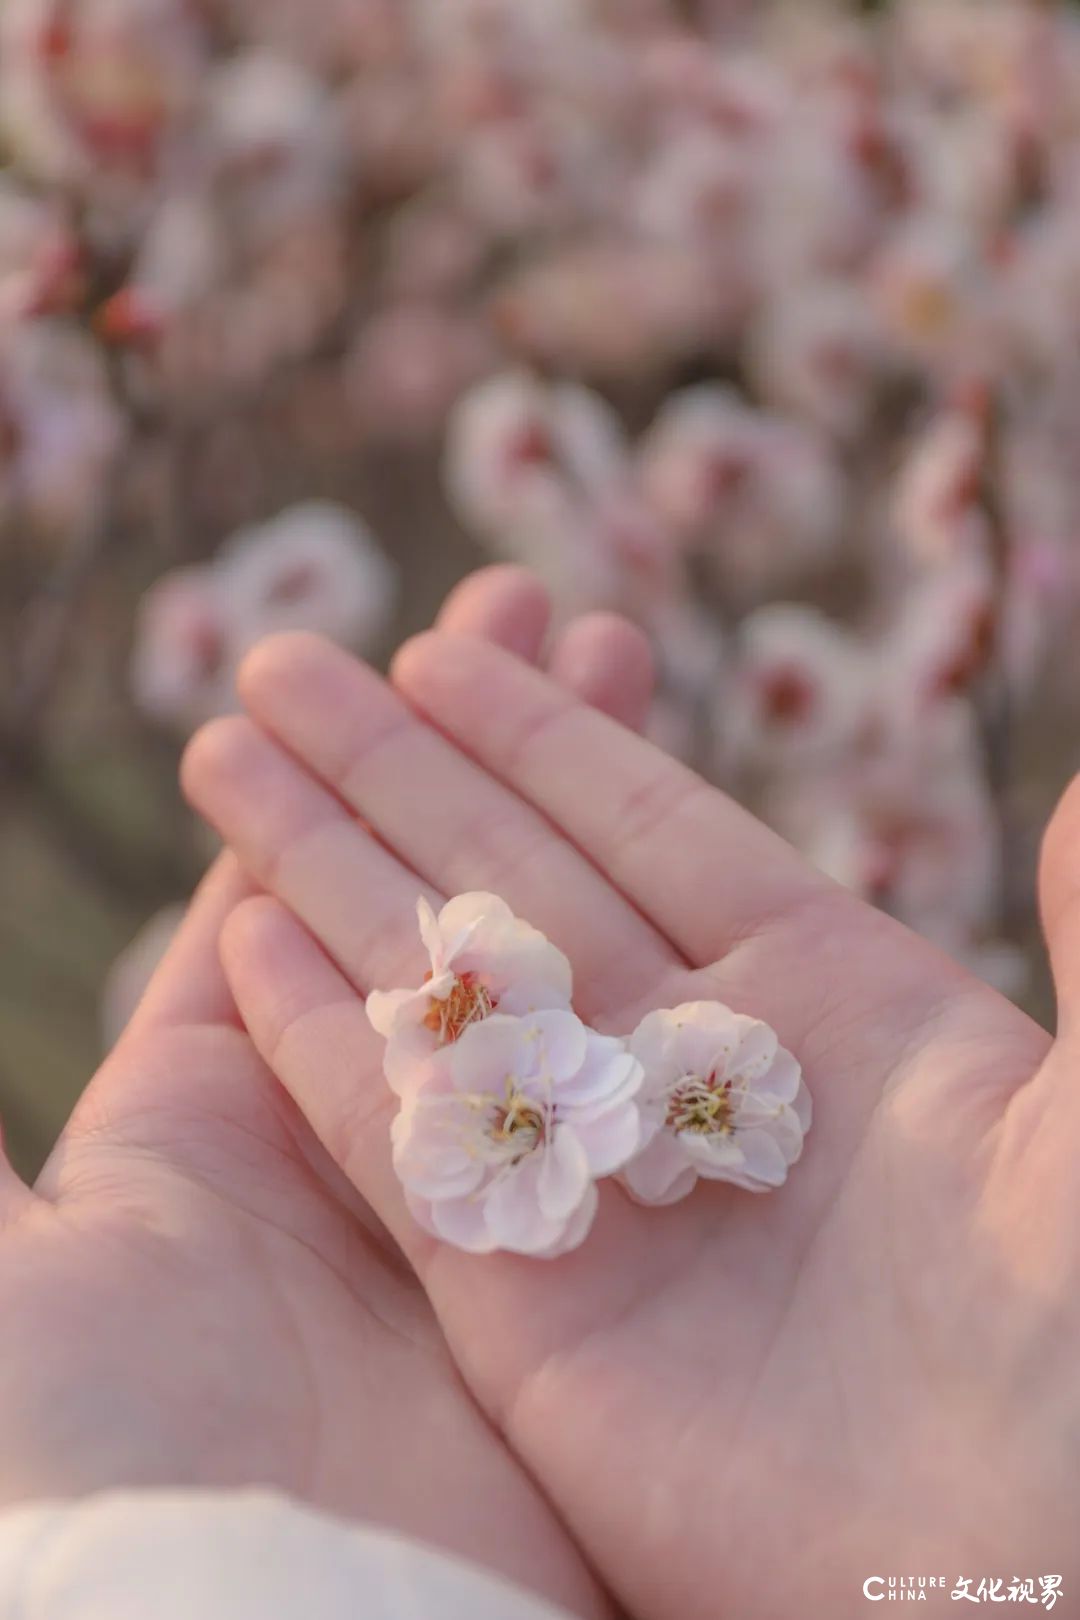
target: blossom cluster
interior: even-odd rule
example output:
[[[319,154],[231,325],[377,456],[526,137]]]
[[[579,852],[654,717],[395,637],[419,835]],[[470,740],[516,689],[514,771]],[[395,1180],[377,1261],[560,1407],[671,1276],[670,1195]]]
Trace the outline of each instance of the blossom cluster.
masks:
[[[415,1217],[430,1234],[470,1253],[505,1251],[549,1259],[569,1252],[584,1242],[597,1212],[597,1181],[614,1176],[642,1204],[669,1204],[686,1197],[701,1177],[760,1193],[781,1186],[800,1154],[812,1111],[799,1066],[766,1025],[715,1003],[697,1003],[647,1016],[628,1040],[599,1034],[573,1012],[571,966],[562,953],[495,895],[458,895],[436,914],[423,898],[418,905],[421,938],[431,966],[419,986],[369,994],[367,1008],[372,1027],[387,1040],[383,1072],[401,1104],[392,1129],[394,1164]]]
[[[398,624],[417,625],[456,575],[487,557],[524,560],[550,584],[560,620],[593,605],[628,612],[655,640],[662,677],[651,734],[761,813],[816,863],[1004,987],[1020,992],[1034,835],[1071,763],[1059,738],[1077,719],[1073,617],[1080,601],[1080,358],[1080,9],[1057,0],[568,0],[4,0],[0,8],[0,559],[14,553],[13,588],[0,592],[0,640],[16,644],[26,579],[84,579],[96,539],[135,645],[123,699],[139,717],[180,731],[232,705],[235,661],[257,635],[295,621],[371,653]],[[364,515],[349,544],[328,543],[312,492]],[[391,569],[410,580],[397,621]]]
[[[393,568],[365,526],[352,513],[332,503],[310,501],[286,509],[272,521],[237,532],[209,563],[176,569],[163,576],[142,598],[137,622],[131,674],[133,694],[140,708],[155,719],[177,725],[186,733],[203,721],[227,712],[234,704],[236,666],[261,637],[280,629],[318,631],[368,654],[377,645],[397,590]]]

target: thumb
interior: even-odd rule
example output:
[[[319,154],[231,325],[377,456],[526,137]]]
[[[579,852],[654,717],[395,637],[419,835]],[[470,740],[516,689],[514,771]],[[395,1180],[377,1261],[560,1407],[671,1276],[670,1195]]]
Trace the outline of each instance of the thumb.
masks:
[[[1051,821],[1044,839],[1039,876],[1040,911],[1057,994],[1059,1035],[1080,1034],[1080,780],[1078,776],[1068,788]]]

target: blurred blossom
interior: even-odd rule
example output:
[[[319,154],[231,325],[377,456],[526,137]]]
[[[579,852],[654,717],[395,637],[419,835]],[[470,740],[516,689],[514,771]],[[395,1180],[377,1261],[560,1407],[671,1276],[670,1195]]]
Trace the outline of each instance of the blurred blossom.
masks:
[[[872,427],[874,403],[889,370],[888,355],[876,317],[859,283],[826,280],[812,281],[767,304],[753,332],[747,358],[752,378],[764,402],[801,416],[841,440],[854,439]]]
[[[195,19],[195,9],[182,0],[6,0],[0,19],[0,115],[15,150],[31,170],[53,180],[81,181],[98,171],[145,185],[154,179],[179,122],[192,111],[206,59],[206,42]]]
[[[896,0],[875,8],[832,0],[238,0],[0,0],[0,521],[29,560],[102,555],[103,603],[123,601],[141,536],[161,575],[140,609],[130,694],[147,713],[182,729],[231,706],[236,662],[255,638],[280,624],[310,625],[363,649],[378,643],[395,589],[392,566],[345,513],[295,502],[309,489],[342,489],[411,560],[440,466],[445,507],[428,542],[449,570],[475,550],[529,563],[552,588],[558,621],[596,605],[629,612],[654,640],[663,685],[652,734],[736,790],[830,870],[985,973],[1008,973],[1003,883],[1016,859],[1001,830],[1024,820],[1025,845],[1060,770],[1034,758],[1050,700],[1072,722],[1080,663],[1069,630],[1080,596],[1080,12],[1051,0]],[[240,529],[207,565],[208,536]]]
[[[511,237],[541,232],[554,233],[598,212],[607,187],[606,151],[586,125],[565,118],[555,121],[527,115],[491,120],[465,138],[458,158],[457,183],[459,198],[494,236]]]
[[[448,490],[462,520],[482,532],[495,552],[527,563],[550,583],[560,608],[619,607],[647,620],[677,586],[677,559],[668,528],[644,507],[637,491],[631,451],[615,413],[593,392],[569,384],[551,387],[525,373],[505,374],[478,386],[458,407],[450,426],[446,470]]]
[[[867,724],[873,699],[874,667],[867,653],[849,633],[812,608],[782,603],[759,609],[747,617],[741,629],[735,689],[724,701],[729,707],[729,727],[741,752],[769,765],[783,765],[836,762],[852,750]]]
[[[28,318],[65,312],[79,300],[83,286],[83,266],[79,243],[58,207],[7,180],[0,172],[0,338],[18,322]]]
[[[437,435],[452,405],[469,385],[492,368],[496,353],[487,328],[474,318],[445,311],[432,303],[405,303],[389,307],[362,327],[347,359],[346,386],[358,429],[373,437],[413,442]]]
[[[200,308],[213,293],[227,270],[227,243],[220,221],[202,194],[181,192],[167,195],[148,221],[128,282],[97,309],[97,332],[108,344],[155,344],[183,314]]]
[[[971,764],[936,771],[929,783],[901,759],[874,763],[836,779],[819,778],[774,804],[774,815],[783,832],[827,873],[978,970],[994,919],[994,901],[1000,881],[1000,847],[992,802]],[[1018,989],[1014,974],[1009,990]],[[1007,962],[997,956],[999,971]]]
[[[383,279],[387,296],[424,299],[464,294],[479,274],[485,257],[485,244],[463,209],[434,197],[402,208],[387,226]]]
[[[706,261],[688,249],[645,243],[629,244],[620,238],[599,238],[543,256],[504,282],[491,302],[496,329],[509,348],[525,358],[573,374],[579,371],[598,378],[632,378],[647,374],[714,342],[726,325],[724,291],[715,284]]]
[[[105,367],[96,349],[78,330],[59,323],[41,321],[24,324],[6,338],[0,335],[0,514],[7,508],[16,518],[50,535],[63,535],[67,529],[82,533],[95,519],[105,495],[106,482],[125,438],[125,423],[110,394]]]
[[[329,502],[309,502],[289,509],[268,523],[234,534],[209,566],[185,568],[166,575],[143,597],[131,668],[132,691],[138,706],[153,718],[189,731],[204,720],[230,711],[235,705],[235,673],[245,654],[265,635],[300,629],[326,635],[362,653],[370,653],[385,632],[397,596],[394,570],[366,528],[354,515]]]
[[[273,237],[280,229],[284,215],[306,215],[316,203],[332,200],[345,180],[344,132],[334,104],[323,83],[289,60],[265,51],[251,50],[218,67],[204,89],[207,106],[206,136],[216,185],[226,188],[230,210],[240,209],[245,235],[264,232]]]
[[[985,424],[972,412],[957,409],[942,413],[914,443],[900,469],[895,490],[895,525],[902,542],[924,563],[947,562],[962,554],[979,554],[989,545],[989,524],[983,501],[988,468],[988,449]]]
[[[839,471],[826,445],[810,429],[748,406],[730,389],[707,385],[671,396],[641,445],[641,486],[652,507],[689,548],[703,551],[723,581],[740,593],[754,593],[822,561],[837,543],[843,516],[843,487]]]
[[[409,46],[408,8],[398,0],[323,0],[315,7],[302,0],[229,0],[229,9],[244,38],[330,75],[352,68],[380,68],[398,63]]]
[[[416,8],[419,42],[435,52],[479,46],[499,46],[519,52],[541,45],[553,36],[568,35],[572,41],[589,16],[591,0],[508,0],[423,0]]]
[[[898,617],[884,648],[890,679],[889,692],[895,716],[903,716],[914,732],[932,722],[936,710],[974,692],[994,659],[1001,628],[995,583],[991,568],[982,557],[967,557],[920,580],[902,601]]]
[[[139,708],[156,721],[176,726],[186,734],[207,720],[230,711],[235,706],[234,678],[238,652],[233,639],[234,621],[226,585],[214,569],[190,567],[168,573],[145,594],[140,605],[131,670],[132,693]]]
[[[927,369],[931,373],[953,370],[969,354],[976,327],[977,306],[983,290],[982,266],[956,222],[946,216],[924,216],[905,224],[885,243],[871,268],[870,284],[884,327],[900,359],[913,366]]]

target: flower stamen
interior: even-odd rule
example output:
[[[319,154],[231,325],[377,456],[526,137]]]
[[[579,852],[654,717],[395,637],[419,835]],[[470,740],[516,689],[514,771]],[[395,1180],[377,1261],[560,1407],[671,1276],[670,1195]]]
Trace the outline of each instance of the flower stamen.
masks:
[[[547,1121],[545,1114],[535,1101],[514,1086],[513,1081],[507,1078],[505,1101],[494,1109],[488,1123],[488,1137],[503,1155],[509,1152],[509,1162],[515,1164],[545,1143],[547,1135]]]
[[[733,1129],[733,1108],[730,1081],[720,1082],[714,1073],[706,1077],[688,1076],[679,1081],[669,1094],[666,1126],[678,1134],[711,1135],[730,1134]]]
[[[450,994],[444,999],[430,997],[428,1010],[422,1021],[424,1027],[436,1035],[441,1045],[456,1043],[470,1026],[488,1017],[498,1004],[474,972],[466,972],[455,978]]]

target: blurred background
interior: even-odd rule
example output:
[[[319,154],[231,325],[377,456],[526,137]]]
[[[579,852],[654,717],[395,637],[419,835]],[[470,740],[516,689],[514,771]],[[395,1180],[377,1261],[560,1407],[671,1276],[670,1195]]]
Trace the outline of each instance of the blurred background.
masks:
[[[293,625],[321,631],[379,662],[470,568],[497,557],[526,561],[550,583],[560,619],[596,605],[627,611],[651,633],[662,673],[653,736],[753,807],[830,873],[948,949],[1045,1020],[1051,1012],[1031,904],[1038,834],[1077,763],[1080,714],[1080,10],[1055,0],[897,0],[879,6],[770,0],[0,0],[0,1116],[16,1161],[32,1171],[133,1005],[213,849],[176,792],[178,753],[196,725],[232,707],[235,665],[260,635]]]

